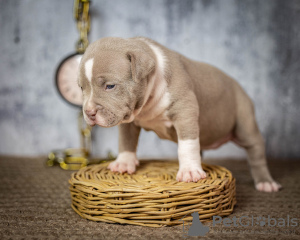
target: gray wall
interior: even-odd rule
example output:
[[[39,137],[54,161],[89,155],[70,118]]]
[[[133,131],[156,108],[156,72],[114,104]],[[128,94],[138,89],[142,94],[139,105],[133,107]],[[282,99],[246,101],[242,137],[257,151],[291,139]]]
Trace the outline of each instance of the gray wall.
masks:
[[[300,1],[286,0],[211,0],[196,1],[147,0],[94,0],[91,7],[92,15],[92,28],[90,36],[91,41],[107,36],[131,37],[136,36],[147,36],[193,59],[208,62],[218,67],[237,79],[254,101],[259,125],[266,141],[268,157],[300,157],[299,141],[300,133],[299,119],[300,37]],[[76,118],[78,111],[61,100],[54,86],[54,76],[55,68],[62,58],[74,51],[74,45],[78,35],[72,16],[73,1],[1,0],[0,21],[0,154],[37,155],[45,154],[52,149],[79,146]],[[143,132],[140,141],[138,153],[140,157],[176,157],[176,144],[160,140],[153,133]],[[93,129],[94,145],[94,156],[105,156],[108,149],[117,154],[117,128],[103,129],[97,127]],[[244,152],[232,144],[227,144],[216,151],[208,151],[206,156],[237,157],[244,156]]]

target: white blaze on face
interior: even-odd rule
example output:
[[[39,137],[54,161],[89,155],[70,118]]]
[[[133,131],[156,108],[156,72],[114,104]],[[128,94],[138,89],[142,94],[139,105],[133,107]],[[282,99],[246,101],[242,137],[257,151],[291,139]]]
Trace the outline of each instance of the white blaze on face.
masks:
[[[85,109],[92,110],[96,107],[95,103],[93,101],[93,90],[91,80],[92,82],[92,73],[94,61],[94,58],[90,58],[92,59],[87,60],[84,66],[85,66],[85,74],[87,79],[90,84],[91,90],[90,94],[88,94],[88,97],[84,100],[85,108]],[[107,126],[108,124],[105,118],[98,113],[96,115],[96,124],[100,125],[101,126]]]
[[[92,97],[93,93],[91,81],[92,81],[92,73],[94,61],[94,58],[92,58],[86,61],[84,67],[85,65],[85,71],[86,79],[87,77],[89,84],[90,82],[91,90],[91,91],[89,95],[88,95],[89,97],[84,99],[84,104],[93,105],[91,101],[92,101]],[[91,107],[87,106],[88,109],[91,109],[89,108]]]
[[[87,78],[90,83],[91,83],[92,77],[92,72],[94,60],[94,58],[87,60],[85,64],[85,73]]]

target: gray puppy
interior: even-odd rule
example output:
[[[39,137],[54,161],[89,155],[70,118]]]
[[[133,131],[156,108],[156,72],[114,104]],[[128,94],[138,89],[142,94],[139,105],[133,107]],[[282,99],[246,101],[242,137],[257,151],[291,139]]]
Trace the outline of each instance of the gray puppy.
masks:
[[[191,60],[149,39],[140,37],[127,39],[117,38],[103,38],[91,44],[87,49],[81,61],[78,83],[83,91],[83,112],[86,122],[90,125],[99,125],[103,127],[111,127],[119,124],[119,154],[116,160],[111,163],[108,168],[112,171],[121,173],[126,172],[131,173],[135,172],[138,161],[136,154],[138,139],[141,128],[154,131],[160,138],[167,139],[178,143],[179,170],[177,176],[178,181],[195,182],[207,176],[201,166],[200,149],[214,149],[231,140],[246,150],[248,154],[251,171],[257,190],[268,192],[278,191],[281,186],[273,180],[269,172],[266,161],[264,141],[258,128],[255,118],[253,103],[237,82],[218,69],[207,64]]]

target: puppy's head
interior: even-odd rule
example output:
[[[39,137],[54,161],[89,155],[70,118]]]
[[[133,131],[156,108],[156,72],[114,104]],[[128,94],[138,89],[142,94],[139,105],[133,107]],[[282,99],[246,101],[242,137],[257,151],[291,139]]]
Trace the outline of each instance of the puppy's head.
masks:
[[[136,113],[143,105],[149,75],[153,72],[155,65],[154,59],[149,52],[145,51],[145,47],[139,47],[137,43],[132,43],[133,40],[128,40],[117,38],[104,38],[93,43],[88,47],[83,56],[80,65],[80,69],[78,83],[83,92],[83,113],[86,123],[92,126],[96,124],[105,127],[111,127],[123,123],[127,123],[133,121]]]

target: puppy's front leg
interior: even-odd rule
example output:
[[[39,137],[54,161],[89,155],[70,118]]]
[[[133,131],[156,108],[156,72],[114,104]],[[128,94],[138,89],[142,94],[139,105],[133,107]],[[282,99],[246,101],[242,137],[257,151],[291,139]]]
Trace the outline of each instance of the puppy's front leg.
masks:
[[[117,159],[109,164],[108,169],[109,169],[114,172],[118,172],[122,173],[126,172],[130,174],[134,173],[139,162],[136,155],[137,145],[140,131],[140,127],[137,126],[133,123],[127,123],[119,125],[119,153]]]
[[[178,150],[179,166],[179,170],[177,174],[177,181],[192,182],[190,181],[196,182],[202,178],[206,178],[206,174],[202,168],[201,163],[200,149],[199,138],[194,138],[196,139],[192,139],[178,140]]]
[[[182,109],[175,117],[174,126],[176,130],[178,141],[178,152],[179,166],[179,170],[177,174],[177,181],[192,182],[196,182],[202,178],[206,178],[206,174],[202,168],[201,163],[200,147],[199,134],[199,109],[197,101],[192,101],[185,104],[186,108]]]

